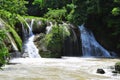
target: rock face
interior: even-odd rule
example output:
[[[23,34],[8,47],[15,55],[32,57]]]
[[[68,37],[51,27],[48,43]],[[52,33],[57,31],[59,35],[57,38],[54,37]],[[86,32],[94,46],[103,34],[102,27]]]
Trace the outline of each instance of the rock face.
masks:
[[[21,57],[21,53],[17,51],[15,52],[10,53],[10,58],[20,58]]]
[[[39,33],[41,34],[37,34],[35,37],[34,42],[37,47],[39,51],[39,53],[41,57],[46,57],[44,58],[50,57],[49,54],[49,52],[46,47],[44,41],[45,34],[43,33]]]
[[[81,44],[80,33],[79,28],[71,24],[66,24],[68,27],[70,32],[70,36],[69,36],[64,40],[63,53],[62,55],[65,56],[82,56],[82,51]]]
[[[97,73],[101,74],[105,74],[105,71],[102,69],[97,69]]]

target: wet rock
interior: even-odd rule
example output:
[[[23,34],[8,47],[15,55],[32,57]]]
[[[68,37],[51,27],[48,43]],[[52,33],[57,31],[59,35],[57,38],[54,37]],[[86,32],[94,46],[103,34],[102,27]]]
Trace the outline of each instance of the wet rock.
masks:
[[[120,73],[120,62],[117,62],[115,65],[115,71],[119,73]]]
[[[105,74],[105,71],[102,69],[97,69],[97,73],[101,74]]]
[[[38,42],[45,37],[45,34],[44,33],[40,33],[40,34],[35,35],[34,42]]]
[[[17,58],[21,57],[21,53],[18,51],[14,51],[16,52],[11,52],[10,54],[10,58]]]
[[[44,39],[45,35],[44,33],[42,33],[35,35],[35,37],[34,42],[37,47],[39,51],[39,53],[41,56],[42,57],[46,57],[47,55],[47,58],[50,54],[49,50],[48,52],[46,45],[45,47]]]
[[[112,73],[117,73],[117,71],[112,71]]]

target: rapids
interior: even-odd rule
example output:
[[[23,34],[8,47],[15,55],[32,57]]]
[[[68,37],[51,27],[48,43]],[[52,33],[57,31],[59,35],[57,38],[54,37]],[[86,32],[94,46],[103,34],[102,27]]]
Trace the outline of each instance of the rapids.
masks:
[[[0,71],[0,80],[120,80],[120,74],[113,74],[111,71],[115,69],[111,69],[115,62],[119,61],[118,59],[114,59],[96,58],[88,58],[70,57],[63,57],[62,59],[50,58],[19,58],[10,60],[10,63],[13,63],[9,65],[4,65],[6,66],[2,68],[4,69]],[[106,73],[104,74],[97,74],[96,71],[98,68],[102,68],[104,69]]]

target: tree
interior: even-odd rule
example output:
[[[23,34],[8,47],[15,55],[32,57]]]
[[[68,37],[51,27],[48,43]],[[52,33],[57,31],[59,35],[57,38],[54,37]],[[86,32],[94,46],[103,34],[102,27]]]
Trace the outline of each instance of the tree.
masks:
[[[28,3],[24,0],[0,0],[0,11],[1,9],[7,11],[8,11],[8,12],[22,15],[26,13],[27,7],[26,9],[25,4],[26,4]]]
[[[4,18],[4,22],[5,21],[11,25],[12,26],[16,23],[17,19],[16,20],[17,14],[21,15],[25,15],[27,10],[27,7],[26,9],[25,4],[26,4],[28,3],[24,0],[0,0],[0,16],[3,20]]]

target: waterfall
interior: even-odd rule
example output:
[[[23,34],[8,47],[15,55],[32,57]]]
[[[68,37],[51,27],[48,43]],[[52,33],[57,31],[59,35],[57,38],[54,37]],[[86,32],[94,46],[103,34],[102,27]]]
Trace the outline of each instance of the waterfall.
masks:
[[[40,58],[40,56],[37,48],[34,43],[34,35],[32,31],[33,23],[34,23],[34,19],[32,19],[30,24],[26,23],[28,24],[26,24],[28,28],[28,32],[27,29],[24,28],[24,26],[22,26],[23,31],[23,35],[25,36],[23,36],[24,40],[23,51],[23,55],[21,56],[25,57],[36,58]]]
[[[46,28],[46,34],[50,33],[51,29],[52,31],[52,26],[53,26],[52,22],[49,22],[49,24]]]
[[[82,50],[83,56],[87,57],[94,56],[101,57],[99,56],[104,57],[111,57],[110,53],[99,44],[96,40],[92,32],[86,28],[85,29],[84,25],[82,25],[79,27],[81,34],[81,38],[82,46]]]

